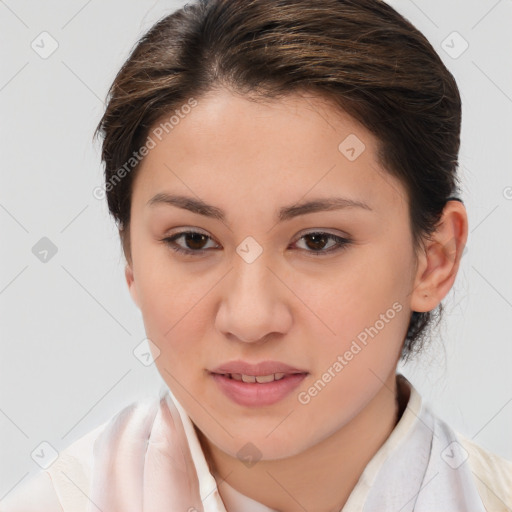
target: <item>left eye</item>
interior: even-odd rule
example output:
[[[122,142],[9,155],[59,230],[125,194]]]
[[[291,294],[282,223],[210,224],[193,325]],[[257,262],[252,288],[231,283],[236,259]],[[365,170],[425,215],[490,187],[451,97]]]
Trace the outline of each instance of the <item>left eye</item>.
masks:
[[[313,250],[303,249],[306,252],[316,256],[323,255],[343,249],[352,242],[350,239],[325,232],[309,232],[301,236],[296,243],[304,239],[308,248],[313,248]],[[173,250],[177,252],[189,255],[198,255],[207,251],[203,245],[205,241],[212,240],[209,236],[203,233],[194,231],[184,231],[161,240]],[[183,247],[175,242],[181,238],[183,238],[187,247]],[[330,240],[334,242],[329,247],[326,242]],[[324,250],[327,245],[328,249]]]
[[[318,256],[327,254],[341,250],[350,244],[351,240],[345,237],[341,237],[330,233],[322,232],[311,232],[302,235],[297,242],[303,239],[305,240],[309,240],[309,242],[305,242],[306,246],[314,249],[311,251],[305,251],[313,255]],[[329,247],[328,244],[325,242],[330,240],[334,242]],[[323,250],[327,246],[328,250]]]

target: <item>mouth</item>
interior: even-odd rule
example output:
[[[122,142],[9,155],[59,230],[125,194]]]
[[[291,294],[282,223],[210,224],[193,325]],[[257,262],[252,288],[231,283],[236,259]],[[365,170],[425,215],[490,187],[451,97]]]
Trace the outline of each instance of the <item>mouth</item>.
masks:
[[[216,384],[218,390],[231,401],[239,406],[249,407],[251,408],[274,405],[291,395],[309,374],[308,372],[295,371],[287,373],[283,372],[255,375],[226,372],[209,372],[210,376]]]
[[[262,361],[255,363],[242,360],[233,360],[224,363],[210,370],[210,373],[222,375],[226,375],[230,378],[248,383],[255,382],[254,378],[260,378],[260,382],[263,383],[282,379],[287,375],[301,373],[308,373],[306,369],[291,366],[284,362],[269,360]]]
[[[210,372],[214,375],[219,375],[224,377],[230,379],[241,382],[248,383],[255,383],[264,384],[276,381],[279,381],[292,375],[299,375],[297,374],[306,375],[308,372],[301,372],[297,371],[297,372],[286,373],[282,372],[273,373],[265,375],[250,375],[239,373],[222,373]]]

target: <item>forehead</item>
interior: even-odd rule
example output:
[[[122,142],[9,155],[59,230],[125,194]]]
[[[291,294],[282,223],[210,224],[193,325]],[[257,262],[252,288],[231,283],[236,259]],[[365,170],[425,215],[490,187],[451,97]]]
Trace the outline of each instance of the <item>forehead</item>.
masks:
[[[197,98],[197,105],[174,117],[174,123],[166,123],[171,116],[165,117],[149,131],[155,143],[138,168],[133,200],[147,201],[158,192],[185,193],[197,196],[210,203],[216,198],[226,205],[232,199],[245,200],[245,204],[286,204],[308,197],[335,193],[354,200],[372,197],[376,209],[389,207],[389,202],[403,202],[404,191],[400,183],[381,167],[377,159],[378,141],[371,133],[349,115],[335,108],[333,104],[319,96],[294,94],[277,100],[261,100],[233,94],[225,89]]]

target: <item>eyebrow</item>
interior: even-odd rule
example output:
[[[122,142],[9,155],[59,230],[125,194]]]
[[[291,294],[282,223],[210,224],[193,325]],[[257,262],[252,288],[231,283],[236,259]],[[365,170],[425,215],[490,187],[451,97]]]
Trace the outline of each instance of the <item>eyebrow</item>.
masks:
[[[326,198],[320,198],[305,202],[282,207],[279,210],[277,221],[281,222],[289,220],[298,216],[324,211],[330,211],[348,208],[361,208],[369,211],[373,211],[369,205],[361,201],[339,197],[330,197]],[[147,202],[147,206],[151,207],[162,204],[166,204],[181,208],[203,216],[226,222],[226,213],[220,208],[206,203],[200,199],[182,195],[163,193],[158,193]]]

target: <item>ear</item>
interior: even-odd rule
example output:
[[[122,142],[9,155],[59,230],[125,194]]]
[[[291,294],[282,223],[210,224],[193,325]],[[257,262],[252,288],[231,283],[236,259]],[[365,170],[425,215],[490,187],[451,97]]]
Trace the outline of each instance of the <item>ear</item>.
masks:
[[[131,264],[127,263],[125,267],[125,276],[129,291],[133,300],[139,309],[141,309],[135,283],[133,270]]]
[[[446,204],[437,230],[424,243],[424,248],[418,256],[418,263],[414,285],[411,295],[411,311],[426,312],[436,308],[452,287],[457,274],[468,234],[468,223],[466,210],[462,202],[455,200],[449,200]]]

